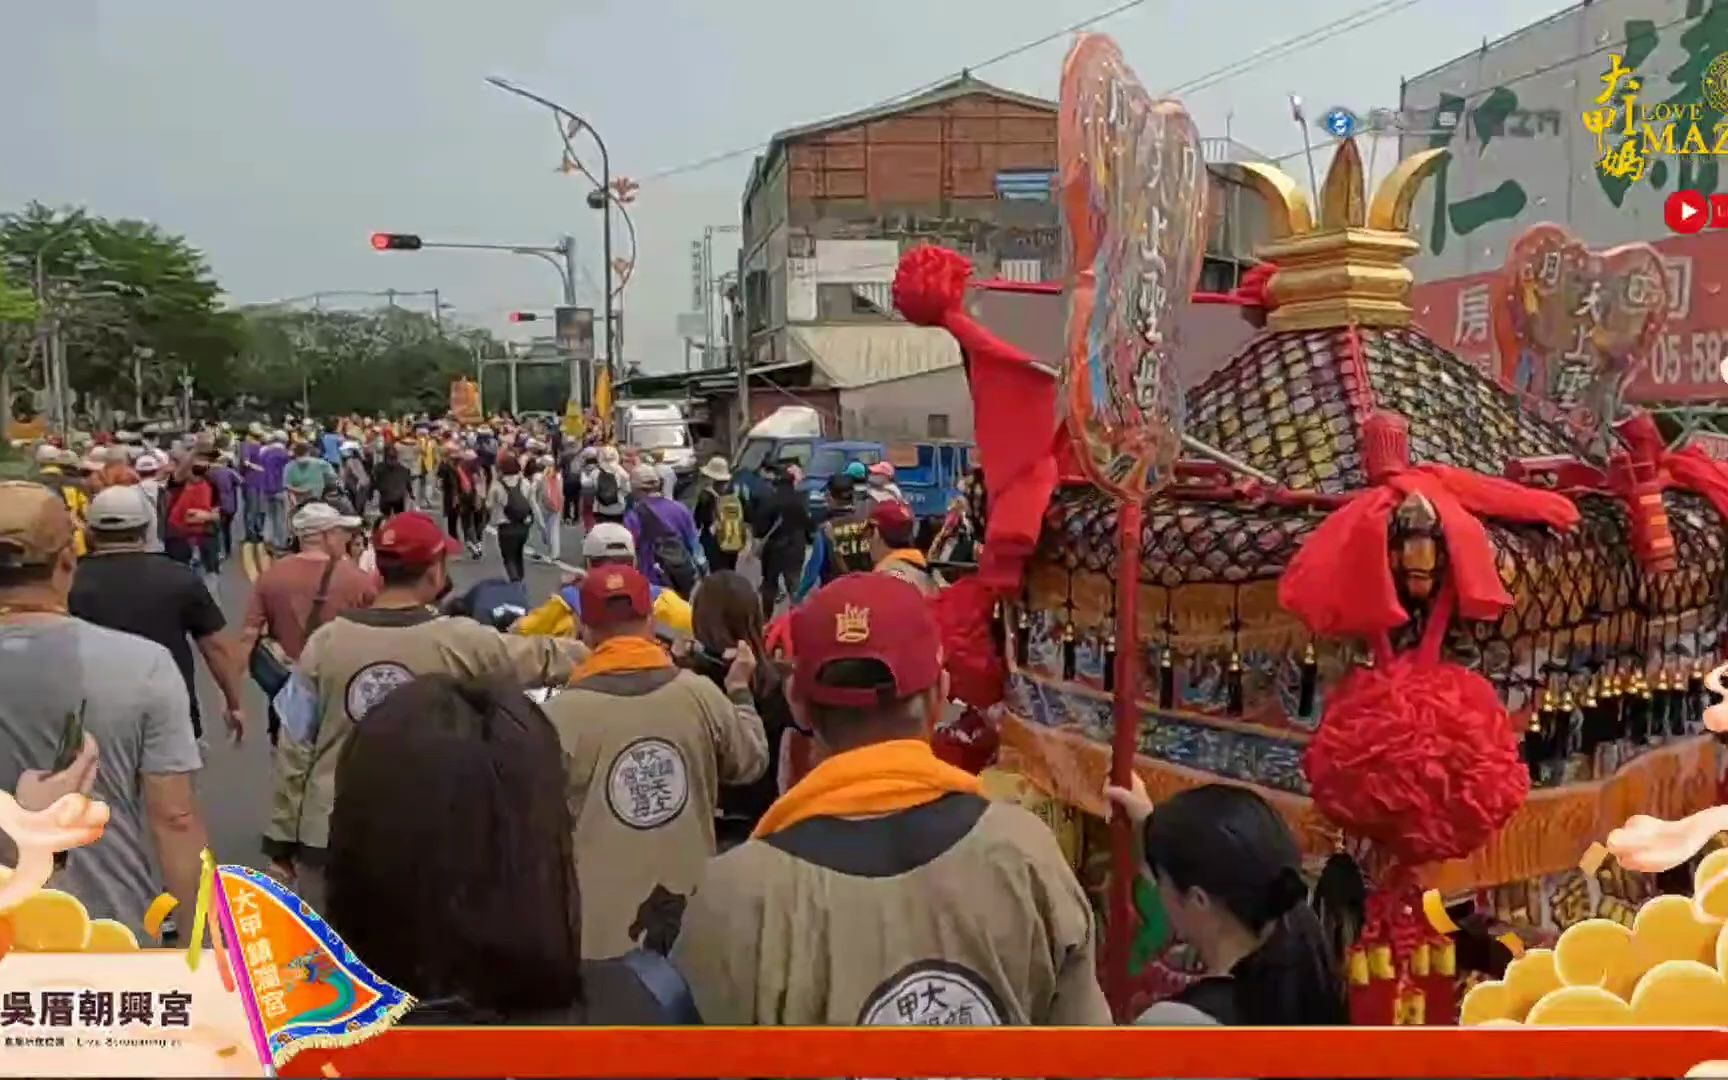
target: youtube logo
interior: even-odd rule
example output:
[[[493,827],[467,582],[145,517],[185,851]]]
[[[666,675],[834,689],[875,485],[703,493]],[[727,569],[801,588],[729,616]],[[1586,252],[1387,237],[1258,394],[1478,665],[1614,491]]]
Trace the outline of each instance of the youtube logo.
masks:
[[[1701,192],[1690,190],[1680,190],[1669,195],[1664,204],[1664,218],[1669,229],[1676,233],[1690,235],[1699,233],[1710,224],[1712,216],[1709,201]]]

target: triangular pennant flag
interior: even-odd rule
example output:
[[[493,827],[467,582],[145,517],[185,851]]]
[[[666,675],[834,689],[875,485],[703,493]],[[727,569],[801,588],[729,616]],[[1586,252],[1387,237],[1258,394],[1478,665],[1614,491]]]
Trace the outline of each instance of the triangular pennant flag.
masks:
[[[383,1031],[414,1006],[414,998],[373,973],[317,913],[279,882],[249,867],[225,865],[218,868],[216,904],[231,961],[249,1004],[248,1012],[261,1061],[277,1068],[304,1048],[350,1046]]]

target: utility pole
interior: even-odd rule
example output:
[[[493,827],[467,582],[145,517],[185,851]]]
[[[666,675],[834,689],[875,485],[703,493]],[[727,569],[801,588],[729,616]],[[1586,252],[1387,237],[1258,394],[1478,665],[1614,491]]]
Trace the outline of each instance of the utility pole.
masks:
[[[594,396],[593,363],[591,358],[578,358],[572,345],[570,346],[569,369],[571,391],[568,400],[576,402],[578,409],[585,411],[590,405]],[[577,305],[576,288],[576,245],[574,237],[567,234],[561,240],[559,245],[562,249],[563,267],[564,304],[572,308]]]
[[[435,325],[441,336],[444,330],[442,319],[442,307],[440,293],[439,289],[434,288],[431,291],[433,306],[433,316]]]
[[[508,390],[511,415],[516,416],[519,411],[518,386],[518,349],[507,347]]]
[[[703,255],[702,259],[703,297],[702,313],[705,319],[704,358],[704,368],[708,365],[710,356],[715,355],[715,327],[713,299],[717,285],[713,259],[713,238],[716,233],[736,233],[742,230],[736,225],[710,225],[703,228]]]

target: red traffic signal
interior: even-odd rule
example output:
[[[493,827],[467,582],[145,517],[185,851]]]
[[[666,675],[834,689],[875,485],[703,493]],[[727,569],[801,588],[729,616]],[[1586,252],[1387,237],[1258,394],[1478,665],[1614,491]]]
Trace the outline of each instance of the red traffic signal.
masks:
[[[371,235],[371,244],[378,251],[395,250],[419,250],[422,246],[422,239],[416,234],[400,234],[379,232]]]
[[[539,317],[538,313],[526,311],[512,311],[509,316],[509,320],[514,323],[529,322],[537,321]]]

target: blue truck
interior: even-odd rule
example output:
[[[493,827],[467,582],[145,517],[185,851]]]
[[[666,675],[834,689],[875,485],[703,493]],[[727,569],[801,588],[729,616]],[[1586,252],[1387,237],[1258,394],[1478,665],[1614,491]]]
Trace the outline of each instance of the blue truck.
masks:
[[[923,534],[931,533],[941,522],[952,499],[961,492],[970,468],[971,444],[957,441],[938,440],[892,445],[866,440],[833,440],[807,434],[751,434],[733,461],[733,473],[749,499],[762,495],[766,483],[761,471],[767,465],[796,463],[805,475],[800,487],[810,501],[813,519],[820,520],[825,510],[828,480],[854,462],[868,466],[886,460],[895,465],[895,480],[920,521]]]

